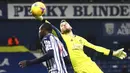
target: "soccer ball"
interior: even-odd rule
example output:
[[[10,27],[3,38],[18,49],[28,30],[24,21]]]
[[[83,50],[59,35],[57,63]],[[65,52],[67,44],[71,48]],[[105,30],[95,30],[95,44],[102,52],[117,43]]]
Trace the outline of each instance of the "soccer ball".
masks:
[[[32,13],[32,15],[36,16],[40,16],[45,14],[46,12],[46,7],[44,3],[40,2],[36,2],[32,4],[30,12]]]

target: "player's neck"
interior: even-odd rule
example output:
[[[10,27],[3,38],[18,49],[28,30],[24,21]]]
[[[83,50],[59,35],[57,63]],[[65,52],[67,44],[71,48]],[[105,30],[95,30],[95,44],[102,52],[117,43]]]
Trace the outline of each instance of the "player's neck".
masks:
[[[71,31],[66,34],[73,37],[74,37],[74,35],[72,31]]]

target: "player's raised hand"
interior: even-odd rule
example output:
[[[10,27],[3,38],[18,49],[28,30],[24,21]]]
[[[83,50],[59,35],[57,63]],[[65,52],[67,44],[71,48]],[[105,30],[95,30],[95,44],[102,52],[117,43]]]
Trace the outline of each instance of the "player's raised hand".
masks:
[[[113,56],[117,57],[121,59],[123,59],[127,57],[127,53],[123,51],[125,49],[123,48],[120,49],[115,51],[113,51]]]
[[[24,61],[21,61],[18,63],[21,68],[23,68],[27,66],[26,64],[26,60],[22,60]]]

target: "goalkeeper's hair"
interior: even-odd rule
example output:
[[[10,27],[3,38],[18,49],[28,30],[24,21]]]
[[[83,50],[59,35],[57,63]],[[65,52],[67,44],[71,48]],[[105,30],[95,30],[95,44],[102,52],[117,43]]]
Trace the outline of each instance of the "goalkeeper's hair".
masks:
[[[68,22],[66,20],[61,20],[61,22],[59,23]]]

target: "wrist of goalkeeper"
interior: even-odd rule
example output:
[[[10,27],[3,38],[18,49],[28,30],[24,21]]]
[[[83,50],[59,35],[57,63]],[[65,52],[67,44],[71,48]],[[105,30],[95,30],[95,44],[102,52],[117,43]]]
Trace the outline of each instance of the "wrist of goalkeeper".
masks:
[[[114,50],[110,50],[109,55],[110,56],[114,56],[113,51]]]
[[[110,50],[109,55],[110,56],[116,56],[116,51]]]

